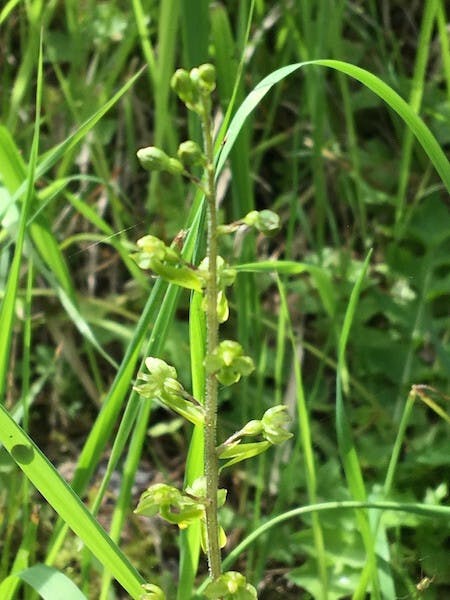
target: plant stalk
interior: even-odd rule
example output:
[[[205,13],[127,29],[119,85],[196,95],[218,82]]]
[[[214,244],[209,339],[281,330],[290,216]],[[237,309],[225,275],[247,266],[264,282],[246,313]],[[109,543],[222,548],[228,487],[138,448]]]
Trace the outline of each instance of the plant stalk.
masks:
[[[214,374],[207,374],[206,379],[205,412],[205,443],[204,452],[207,502],[206,507],[207,553],[210,576],[214,581],[221,575],[221,555],[219,541],[218,506],[217,500],[218,486],[218,462],[216,450],[217,440],[217,421],[218,383]],[[207,183],[207,249],[208,269],[209,273],[206,288],[206,298],[207,354],[211,354],[218,345],[217,289],[217,227],[213,132],[209,98],[204,98],[204,104],[205,111],[202,120],[204,147],[207,162],[206,167]]]

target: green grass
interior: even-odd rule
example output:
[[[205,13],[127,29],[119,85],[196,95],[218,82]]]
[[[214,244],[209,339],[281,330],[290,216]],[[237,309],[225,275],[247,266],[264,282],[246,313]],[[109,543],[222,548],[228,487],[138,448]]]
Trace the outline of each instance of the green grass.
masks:
[[[3,395],[0,410],[0,597],[7,599],[70,595],[69,577],[86,598],[139,598],[142,581],[156,582],[180,600],[195,595],[207,575],[198,529],[188,528],[177,539],[170,526],[150,525],[134,516],[137,480],[191,483],[203,470],[201,433],[188,426],[155,438],[148,436],[149,426],[161,421],[170,429],[172,418],[144,402],[131,390],[147,354],[169,359],[196,398],[203,399],[204,316],[199,299],[142,273],[129,257],[136,239],[149,232],[170,241],[182,228],[187,231],[182,253],[195,263],[205,254],[203,199],[181,179],[146,175],[135,161],[136,148],[154,143],[173,153],[180,141],[201,136],[198,121],[186,117],[168,87],[173,70],[211,60],[218,70],[216,147],[221,219],[228,223],[255,208],[276,210],[282,218],[282,232],[267,242],[252,234],[222,248],[239,273],[226,335],[233,335],[253,357],[258,370],[249,381],[222,392],[222,439],[276,403],[287,403],[295,418],[293,444],[242,464],[225,481],[229,499],[222,518],[230,540],[223,566],[238,565],[265,598],[274,598],[280,588],[286,597],[343,598],[444,598],[450,587],[448,560],[448,455],[450,218],[448,214],[450,81],[448,18],[443,0],[428,0],[404,18],[401,7],[389,1],[381,14],[377,3],[321,2],[300,6],[262,0],[215,5],[135,0],[131,4],[33,0],[27,3],[9,1],[0,11],[2,54],[0,114],[0,389]],[[50,590],[38,592],[45,565],[54,566]],[[69,486],[56,468],[66,461],[75,467]],[[434,580],[421,595],[415,586],[425,575]],[[70,529],[81,540],[82,552],[72,550]],[[112,486],[117,473],[121,474],[118,490]]]

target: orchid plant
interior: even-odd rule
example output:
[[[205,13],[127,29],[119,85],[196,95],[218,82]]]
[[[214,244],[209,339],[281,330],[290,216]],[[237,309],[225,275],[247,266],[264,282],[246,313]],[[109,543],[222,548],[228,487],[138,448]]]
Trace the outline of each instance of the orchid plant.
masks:
[[[204,365],[206,388],[204,405],[190,394],[178,379],[176,368],[156,357],[149,357],[144,361],[148,372],[140,375],[141,383],[134,388],[143,398],[157,402],[196,425],[204,428],[204,475],[183,490],[161,483],[150,486],[142,495],[135,512],[150,517],[157,515],[183,529],[200,520],[201,526],[201,543],[208,560],[210,579],[204,593],[208,599],[251,600],[258,597],[256,591],[241,573],[231,571],[223,573],[221,566],[221,550],[226,542],[226,535],[218,520],[218,512],[226,499],[226,490],[219,488],[219,477],[222,470],[239,462],[262,453],[272,446],[284,442],[292,436],[288,429],[289,417],[284,406],[278,405],[267,410],[259,420],[252,420],[220,444],[217,439],[218,397],[218,385],[231,386],[254,371],[254,363],[237,341],[229,340],[219,341],[219,325],[229,318],[229,310],[226,289],[234,284],[236,272],[219,254],[219,240],[221,236],[232,234],[245,226],[269,235],[279,228],[279,216],[269,210],[252,211],[241,219],[229,224],[217,224],[214,149],[211,95],[215,88],[215,68],[210,64],[204,64],[189,71],[181,69],[176,71],[171,80],[172,88],[189,110],[197,114],[201,121],[203,134],[203,149],[191,139],[180,144],[176,157],[169,156],[161,149],[152,146],[138,150],[137,155],[144,169],[186,176],[205,196],[207,215],[207,255],[198,266],[186,262],[175,244],[168,246],[161,240],[149,234],[138,240],[133,258],[141,269],[147,270],[173,284],[201,293],[203,297],[202,306],[206,316],[207,345]],[[153,584],[146,584],[143,599],[164,600],[163,590]],[[202,177],[195,176],[190,170],[200,167],[203,171]]]

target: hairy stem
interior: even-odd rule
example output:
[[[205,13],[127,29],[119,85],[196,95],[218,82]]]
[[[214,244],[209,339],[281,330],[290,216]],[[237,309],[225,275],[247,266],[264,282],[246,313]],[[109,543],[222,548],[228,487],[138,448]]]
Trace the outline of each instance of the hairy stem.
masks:
[[[214,374],[207,374],[206,381],[205,420],[205,449],[204,447],[207,505],[206,503],[207,552],[210,575],[213,580],[217,579],[221,573],[221,557],[219,540],[218,508],[217,503],[218,481],[218,463],[216,451],[217,439],[217,408],[218,386],[217,380]],[[212,123],[209,98],[205,98],[204,103],[205,110],[202,122],[205,154],[207,159],[206,171],[207,177],[206,187],[207,191],[206,195],[208,216],[207,253],[209,272],[206,289],[206,297],[207,353],[211,354],[218,344],[217,288],[217,231],[216,198]]]

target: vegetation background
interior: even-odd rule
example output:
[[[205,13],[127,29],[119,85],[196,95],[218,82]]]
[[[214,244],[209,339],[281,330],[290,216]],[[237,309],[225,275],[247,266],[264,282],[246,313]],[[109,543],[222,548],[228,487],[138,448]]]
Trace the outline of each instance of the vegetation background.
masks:
[[[202,333],[195,330],[189,295],[169,295],[161,285],[148,302],[154,282],[128,258],[136,239],[149,232],[170,241],[189,224],[193,192],[181,178],[143,172],[136,159],[137,148],[154,144],[173,154],[182,139],[199,139],[199,124],[186,114],[168,87],[173,70],[210,61],[217,67],[217,124],[221,122],[236,88],[236,108],[261,79],[280,66],[320,58],[344,60],[376,74],[401,95],[429,127],[446,154],[450,147],[450,96],[449,7],[445,1],[251,0],[217,2],[178,0],[86,1],[60,0],[8,0],[0,9],[0,271],[2,346],[0,358],[2,403],[88,505],[94,503],[105,471],[111,475],[98,517],[143,576],[175,594],[179,567],[176,531],[131,514],[141,490],[157,480],[182,484],[192,429],[162,410],[139,406],[130,390],[147,347],[176,366],[181,380],[189,387],[192,357],[198,356]],[[275,403],[286,403],[294,419],[295,442],[269,456],[244,463],[225,479],[230,494],[221,518],[229,535],[227,551],[270,516],[311,503],[302,434],[296,411],[304,394],[316,466],[316,497],[319,502],[353,499],[351,486],[343,471],[335,424],[338,344],[350,296],[370,247],[373,251],[354,316],[343,371],[347,413],[368,498],[380,499],[411,385],[431,386],[418,388],[389,495],[390,500],[440,505],[448,502],[449,461],[450,287],[450,220],[448,192],[426,154],[401,119],[368,89],[337,71],[307,66],[277,84],[248,119],[218,183],[223,222],[236,220],[255,208],[276,210],[283,221],[280,233],[270,240],[248,235],[223,250],[232,263],[278,258],[310,265],[310,274],[239,276],[226,329],[254,359],[258,369],[250,380],[222,394],[221,419],[223,438]],[[0,452],[0,582],[17,568],[17,557],[27,555],[22,565],[51,560],[83,589],[88,598],[124,597],[70,533],[64,537],[48,504],[31,487],[4,446]],[[386,515],[382,550],[390,585],[386,598],[450,598],[450,521],[398,512]],[[251,545],[237,563],[265,598],[321,598],[311,515],[286,521]],[[321,515],[330,599],[352,597],[367,559],[357,518],[348,510]],[[118,433],[117,464],[106,466]],[[132,425],[118,428],[125,410],[132,412]],[[32,597],[16,585],[8,597]],[[43,69],[40,84],[38,58],[42,31]],[[140,76],[124,87],[144,64]]]

